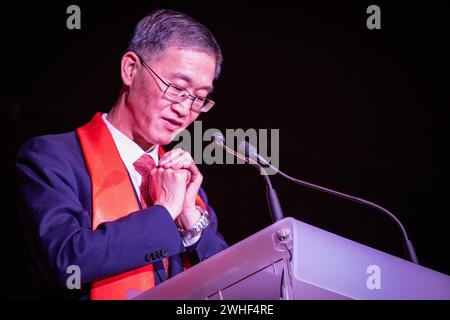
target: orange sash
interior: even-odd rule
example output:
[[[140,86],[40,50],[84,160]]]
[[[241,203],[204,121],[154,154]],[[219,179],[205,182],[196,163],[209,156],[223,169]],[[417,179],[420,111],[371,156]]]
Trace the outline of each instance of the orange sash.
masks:
[[[77,133],[91,180],[92,190],[92,215],[94,231],[102,222],[114,221],[140,209],[133,187],[126,168],[122,160],[109,130],[104,122],[100,113],[96,113],[92,120],[83,126],[77,129]],[[150,264],[94,282],[91,289],[91,300],[122,300],[134,295],[139,291],[143,292],[153,288],[155,284],[154,279],[153,265]],[[198,195],[195,204],[205,208],[203,201]],[[189,265],[188,260],[183,256],[183,263],[185,270]],[[158,152],[160,157],[165,153],[161,146]]]

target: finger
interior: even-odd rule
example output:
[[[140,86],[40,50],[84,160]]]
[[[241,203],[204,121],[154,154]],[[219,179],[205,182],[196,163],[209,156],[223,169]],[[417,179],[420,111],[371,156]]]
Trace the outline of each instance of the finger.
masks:
[[[180,148],[176,148],[166,153],[159,159],[158,166],[161,166],[168,161],[169,161],[179,156],[184,153],[184,150]]]
[[[186,176],[186,184],[190,183],[191,179],[191,175],[190,171],[187,171]]]
[[[201,174],[199,170],[191,156],[189,154],[184,158],[180,158],[176,160],[172,167],[175,168],[185,169],[189,170],[189,171],[191,175],[191,182],[195,182],[198,178],[199,177],[201,177]]]
[[[167,169],[169,168],[176,169],[189,169],[191,166],[193,162],[193,160],[189,157],[180,157],[175,160],[166,163],[161,167]]]
[[[180,159],[184,157],[184,153],[179,153],[181,154],[176,154],[176,155],[169,158],[164,158],[166,159],[162,162],[158,163],[158,167],[170,168],[171,167],[173,163],[180,161]]]
[[[177,170],[171,169],[167,169],[172,171],[175,175],[183,177],[186,183],[189,183],[191,178],[191,174],[189,170],[183,169]]]
[[[187,169],[192,165],[193,161],[193,160],[190,154],[186,152],[185,152],[181,154],[180,154],[176,157],[169,160],[168,160],[159,166],[166,168],[180,169],[183,168]]]
[[[157,173],[161,171],[161,170],[162,169],[155,167],[150,171],[150,175],[153,176],[155,176]]]
[[[176,158],[169,160],[162,165],[161,168],[168,169],[173,169],[177,170],[181,169],[185,169],[189,170],[191,174],[190,177],[190,181],[195,183],[197,185],[201,184],[202,178],[200,172],[191,156],[188,152],[182,152],[184,153],[178,155]],[[200,181],[197,181],[200,176]]]
[[[191,181],[195,183],[198,178],[202,178],[202,176],[199,170],[194,161],[193,160],[191,164],[188,169],[190,171],[191,175]]]
[[[190,174],[190,181],[200,185],[202,180],[198,181],[197,181],[199,177],[202,178],[202,176],[198,168],[193,160],[189,154],[188,156],[187,156],[183,158],[177,158],[174,162],[173,164],[172,162],[165,164],[169,167],[173,169],[185,169],[189,170]]]

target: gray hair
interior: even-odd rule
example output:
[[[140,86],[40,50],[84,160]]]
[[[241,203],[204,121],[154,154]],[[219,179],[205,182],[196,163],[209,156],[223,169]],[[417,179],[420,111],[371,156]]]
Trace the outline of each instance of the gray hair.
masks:
[[[149,60],[150,62],[162,56],[169,47],[174,46],[182,48],[187,48],[196,49],[207,52],[215,56],[216,63],[215,72],[215,78],[216,80],[219,76],[223,59],[221,50],[214,36],[203,24],[191,17],[183,13],[171,10],[161,9],[150,13],[137,24],[132,38],[127,47],[127,51],[133,51]]]

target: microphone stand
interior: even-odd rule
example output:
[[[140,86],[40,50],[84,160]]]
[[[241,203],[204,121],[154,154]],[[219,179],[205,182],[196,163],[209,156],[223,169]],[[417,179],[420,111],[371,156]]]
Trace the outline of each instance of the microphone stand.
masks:
[[[283,214],[279,199],[276,191],[273,187],[270,179],[268,175],[266,174],[262,174],[264,180],[266,185],[266,195],[267,199],[272,222],[276,222],[284,218],[284,214]],[[266,171],[259,166],[260,165],[253,165],[258,169],[264,171]]]
[[[266,196],[268,204],[271,219],[273,224],[274,223],[284,218],[284,216],[277,193],[273,187],[270,179],[263,168],[254,160],[239,153],[224,144],[223,137],[217,136],[219,137],[215,137],[215,142],[227,152],[251,165],[263,173],[262,175],[266,185]]]

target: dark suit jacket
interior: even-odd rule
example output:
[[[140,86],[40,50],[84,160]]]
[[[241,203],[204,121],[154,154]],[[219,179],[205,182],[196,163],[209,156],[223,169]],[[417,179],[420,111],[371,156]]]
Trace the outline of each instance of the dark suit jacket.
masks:
[[[18,180],[22,203],[21,218],[22,238],[25,251],[31,265],[33,294],[41,296],[76,298],[87,298],[91,282],[114,274],[124,272],[154,262],[156,284],[166,280],[162,260],[165,256],[170,257],[170,275],[172,276],[182,271],[182,263],[179,254],[186,251],[194,263],[204,260],[227,247],[226,243],[217,231],[217,219],[214,211],[208,204],[205,192],[201,188],[200,195],[210,213],[211,225],[204,230],[200,240],[193,246],[184,248],[178,231],[168,211],[162,206],[153,206],[130,214],[116,221],[103,223],[96,230],[92,230],[92,205],[91,182],[76,133],[72,132],[66,134],[42,136],[31,139],[24,144],[17,155]],[[82,290],[67,290],[66,281],[71,274],[66,271],[69,265],[80,266]]]

